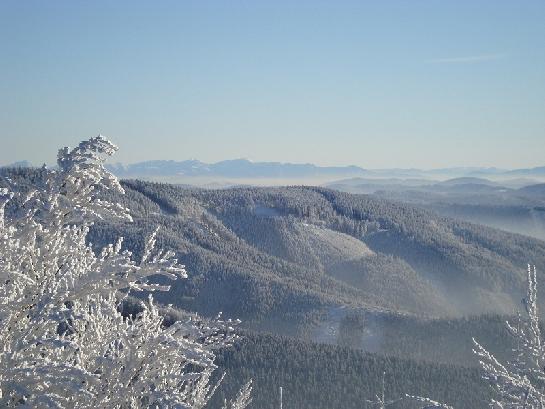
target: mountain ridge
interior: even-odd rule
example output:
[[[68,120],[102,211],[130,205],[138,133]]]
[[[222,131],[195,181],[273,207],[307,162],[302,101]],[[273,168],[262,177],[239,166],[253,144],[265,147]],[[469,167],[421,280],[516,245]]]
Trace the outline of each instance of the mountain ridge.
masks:
[[[369,169],[354,165],[338,166],[321,166],[310,163],[268,162],[256,162],[245,159],[224,160],[213,163],[207,163],[194,159],[181,161],[167,160],[160,160],[139,162],[126,165],[118,164],[106,166],[118,177],[166,181],[175,181],[178,177],[199,184],[198,178],[206,178],[216,181],[220,179],[247,180],[250,185],[252,180],[267,179],[271,185],[281,185],[290,180],[321,179],[328,179],[331,183],[334,179],[365,177],[379,180],[389,178],[422,179],[427,180],[431,183],[450,180],[467,178],[476,180],[481,179],[484,184],[495,184],[498,179],[516,180],[523,177],[528,178],[535,178],[535,184],[545,180],[545,167],[539,167],[523,169],[473,168],[462,168],[458,167],[425,170],[413,168],[409,169]],[[487,177],[494,180],[485,181]]]
[[[329,166],[322,166],[311,163],[295,163],[275,161],[252,161],[248,159],[239,158],[224,160],[212,163],[207,163],[197,159],[179,160],[148,160],[129,164],[115,163],[105,165],[108,169],[118,177],[160,181],[175,183],[180,179],[198,185],[210,183],[222,183],[222,179],[233,179],[232,183],[224,182],[225,186],[240,183],[235,181],[245,180],[251,185],[253,180],[267,180],[270,185],[283,185],[287,181],[310,180],[327,179],[327,183],[341,182],[343,178],[370,178],[378,181],[388,179],[419,179],[433,183],[459,178],[490,178],[495,180],[484,183],[495,183],[497,179],[503,178],[514,181],[521,187],[521,178],[535,178],[534,182],[530,179],[527,184],[545,182],[545,166],[530,168],[513,169],[466,167],[457,167],[430,169],[404,168],[371,169],[353,165]],[[15,167],[32,167],[28,160],[8,165],[0,165],[4,168]],[[204,182],[198,179],[208,178]]]

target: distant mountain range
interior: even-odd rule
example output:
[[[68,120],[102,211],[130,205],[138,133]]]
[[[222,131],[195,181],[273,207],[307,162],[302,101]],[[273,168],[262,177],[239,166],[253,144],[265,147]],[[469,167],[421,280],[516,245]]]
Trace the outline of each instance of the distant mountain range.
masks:
[[[419,184],[428,181],[435,181],[456,178],[486,178],[494,180],[517,179],[522,180],[527,179],[525,183],[518,184],[519,187],[545,181],[545,166],[532,168],[511,170],[496,168],[472,167],[460,167],[433,169],[428,170],[395,168],[389,169],[367,169],[357,166],[320,166],[308,163],[303,164],[274,162],[254,162],[247,159],[226,160],[214,163],[207,163],[193,159],[180,161],[168,160],[155,160],[124,164],[119,163],[107,165],[108,169],[121,178],[167,181],[176,183],[201,184],[210,183],[228,185],[243,183],[252,184],[255,180],[258,185],[260,180],[268,180],[267,184],[273,185],[296,184],[316,184],[334,181],[345,178],[356,178],[379,179],[404,179],[403,184],[407,183],[407,179],[413,180],[418,179]],[[20,161],[3,167],[28,167],[33,166],[27,161]],[[468,183],[474,183],[479,181],[468,179]]]
[[[545,178],[545,167],[509,170],[494,168],[448,168],[427,170],[417,169],[366,169],[356,166],[320,166],[313,164],[301,164],[274,162],[255,162],[245,159],[234,159],[209,164],[196,160],[175,161],[160,160],[140,162],[127,165],[119,164],[109,165],[109,169],[119,177],[125,178],[198,177],[209,177],[239,179],[266,178],[271,179],[322,178],[343,177],[398,178],[446,179],[456,177],[518,178],[527,177],[540,179]]]
[[[175,161],[167,161],[163,160],[139,162],[127,165],[118,164],[109,166],[109,169],[119,177],[171,177],[175,176],[190,177],[208,177],[212,176],[226,178],[291,178],[333,176],[337,177],[347,175],[357,176],[366,174],[366,170],[356,166],[334,167],[322,167],[311,164],[298,164],[274,162],[255,162],[245,159],[235,159],[209,164],[197,160]]]

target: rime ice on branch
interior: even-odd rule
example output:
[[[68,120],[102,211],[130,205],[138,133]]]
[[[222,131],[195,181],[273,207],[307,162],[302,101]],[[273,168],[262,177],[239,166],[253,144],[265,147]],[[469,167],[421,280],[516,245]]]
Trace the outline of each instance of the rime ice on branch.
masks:
[[[507,322],[508,329],[516,341],[513,360],[502,364],[498,359],[475,340],[473,340],[475,347],[474,352],[479,358],[481,366],[485,372],[485,379],[490,380],[497,392],[497,398],[491,402],[491,407],[506,409],[525,408],[545,409],[545,344],[541,334],[537,304],[537,294],[536,267],[528,265],[527,275],[528,283],[527,299],[523,300],[528,318],[524,320],[518,315],[516,324]]]
[[[0,244],[0,407],[91,408],[129,408],[152,407],[202,408],[218,385],[210,382],[214,369],[214,350],[231,344],[235,338],[231,321],[204,321],[192,318],[177,322],[167,328],[151,298],[141,313],[133,317],[123,317],[120,312],[121,289],[167,291],[169,286],[158,286],[147,282],[151,275],[161,274],[171,279],[186,278],[186,272],[170,252],[156,251],[154,234],[148,239],[141,262],[134,261],[130,252],[121,250],[122,238],[96,255],[85,239],[93,220],[116,218],[131,220],[128,209],[100,198],[100,191],[108,190],[124,193],[117,179],[103,167],[104,158],[114,153],[118,148],[101,136],[83,142],[72,150],[66,148],[59,150],[57,170],[42,169],[38,184],[29,190],[8,179],[0,180]],[[248,383],[227,407],[235,409],[245,408],[250,399],[251,384]]]

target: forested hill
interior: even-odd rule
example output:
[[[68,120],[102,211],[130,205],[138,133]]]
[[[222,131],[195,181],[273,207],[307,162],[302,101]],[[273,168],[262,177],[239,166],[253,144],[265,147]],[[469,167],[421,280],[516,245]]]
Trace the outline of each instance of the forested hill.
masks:
[[[253,378],[253,402],[250,409],[273,409],[279,407],[279,387],[283,386],[283,407],[302,409],[330,409],[334,408],[355,409],[378,408],[376,404],[369,403],[382,393],[382,376],[385,375],[385,398],[396,402],[388,407],[395,409],[419,409],[422,405],[404,395],[409,394],[433,397],[461,409],[485,408],[492,394],[492,389],[482,378],[482,373],[476,368],[465,368],[449,365],[439,365],[371,354],[336,346],[307,343],[277,336],[254,334],[245,334],[243,339],[233,348],[223,351],[218,360],[219,367],[228,373],[208,408],[220,408],[224,397],[232,396],[240,382]]]
[[[344,305],[366,309],[432,316],[477,314],[483,312],[512,312],[525,292],[525,267],[528,262],[535,263],[541,272],[545,266],[545,242],[530,238],[440,217],[431,212],[366,196],[343,193],[323,188],[305,187],[265,188],[241,188],[222,190],[191,190],[170,185],[125,180],[126,195],[116,199],[131,208],[136,220],[132,225],[97,225],[94,234],[95,242],[104,243],[121,234],[127,238],[127,245],[135,250],[141,245],[143,232],[149,232],[157,225],[161,226],[161,242],[179,252],[190,273],[190,280],[174,283],[174,288],[163,301],[211,315],[220,310],[261,326],[275,326],[330,311],[330,307]]]
[[[258,329],[290,329],[293,323],[337,319],[342,305],[361,310],[428,316],[474,315],[484,312],[512,313],[525,293],[525,267],[528,262],[535,263],[541,272],[545,266],[545,242],[527,237],[437,216],[431,212],[369,196],[344,193],[319,187],[241,188],[221,190],[192,190],[171,185],[136,181],[123,181],[127,193],[114,199],[129,207],[136,221],[131,224],[96,223],[90,238],[97,246],[110,242],[123,234],[127,248],[138,252],[143,243],[143,235],[160,226],[159,243],[175,250],[189,270],[189,279],[175,282],[170,293],[156,295],[161,301],[209,315],[222,311],[230,316],[239,317]],[[19,169],[3,172],[23,183],[38,179],[36,171]]]

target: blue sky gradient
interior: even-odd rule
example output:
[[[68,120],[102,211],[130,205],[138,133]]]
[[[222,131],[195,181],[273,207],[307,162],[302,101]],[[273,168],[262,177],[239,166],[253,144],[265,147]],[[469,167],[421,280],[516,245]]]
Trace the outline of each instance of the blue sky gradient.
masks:
[[[150,159],[199,159],[208,162],[243,157],[261,161],[310,162],[322,165],[358,165],[366,168],[475,166],[526,167],[545,165],[545,1],[438,1],[434,0],[382,1],[220,1],[126,1],[4,1],[0,2],[0,111],[1,135],[0,164],[26,159],[35,163],[52,162],[57,148],[102,133],[122,147],[115,160],[126,163]]]

